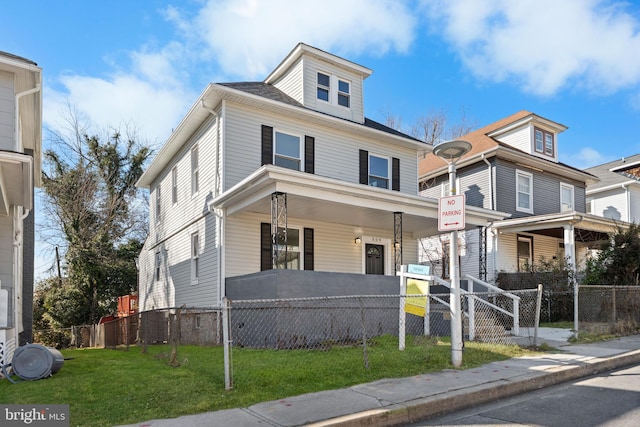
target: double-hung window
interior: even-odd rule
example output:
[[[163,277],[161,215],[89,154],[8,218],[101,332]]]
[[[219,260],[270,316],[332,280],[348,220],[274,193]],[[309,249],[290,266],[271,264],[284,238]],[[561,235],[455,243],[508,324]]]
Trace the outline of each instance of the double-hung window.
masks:
[[[274,164],[280,166],[295,170],[300,170],[302,161],[301,152],[301,139],[300,137],[277,131],[276,130],[274,137]]]
[[[522,212],[533,213],[533,175],[530,173],[518,170],[516,173],[516,193],[517,191],[516,200],[516,210]]]
[[[155,281],[160,281],[161,275],[161,256],[160,252],[156,252],[155,255],[155,267],[154,265],[155,271],[154,275],[155,277]]]
[[[175,167],[172,170],[172,204],[176,204],[177,203],[178,195],[178,183],[177,170],[177,166],[173,166]]]
[[[550,157],[554,157],[554,134],[550,132],[538,128],[534,128],[535,142],[535,151]]]
[[[191,190],[192,196],[198,193],[199,189],[199,157],[198,148],[196,145],[191,151]]]
[[[532,238],[525,236],[518,236],[517,244],[518,262],[518,272],[524,272],[529,270],[532,263]]]
[[[317,72],[317,99],[327,102],[334,105],[350,108],[351,84],[348,80],[322,72]]]
[[[156,223],[159,223],[161,220],[161,188],[160,183],[156,188],[155,192],[156,198],[155,197],[156,206],[155,213],[156,219]]]
[[[199,257],[200,253],[199,234],[195,233],[191,235],[191,280],[192,284],[197,284],[199,277]]]
[[[323,73],[318,72],[317,77],[317,98],[324,101],[329,102],[330,98],[330,92],[331,86],[330,84],[331,76]]]
[[[384,157],[377,156],[369,153],[369,185],[376,187],[384,188],[389,189],[389,159]]]
[[[338,89],[337,100],[339,105],[349,108],[350,106],[350,83],[344,80],[338,79]]]
[[[563,183],[560,183],[560,204],[561,204],[560,208],[561,212],[574,211],[574,187],[571,185]]]

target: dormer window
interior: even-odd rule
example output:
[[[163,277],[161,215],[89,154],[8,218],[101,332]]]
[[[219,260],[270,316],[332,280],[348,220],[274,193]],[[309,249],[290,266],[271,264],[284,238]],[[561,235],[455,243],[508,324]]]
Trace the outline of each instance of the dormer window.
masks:
[[[326,74],[322,73],[318,73],[317,78],[317,95],[318,99],[329,102],[330,92],[330,76]]]
[[[327,102],[334,105],[338,105],[343,107],[350,108],[351,85],[349,81],[340,78],[334,75],[327,74],[322,72],[317,72],[317,99]]]
[[[338,80],[338,104],[345,107],[350,108],[350,86],[349,82],[342,80]]]
[[[550,132],[543,130],[539,128],[534,128],[535,141],[534,144],[536,152],[550,157],[554,157],[554,134]]]

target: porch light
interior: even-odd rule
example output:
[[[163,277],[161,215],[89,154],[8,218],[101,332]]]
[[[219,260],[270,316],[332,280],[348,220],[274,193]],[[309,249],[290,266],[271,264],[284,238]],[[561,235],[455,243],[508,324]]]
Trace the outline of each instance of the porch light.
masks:
[[[394,242],[394,245],[395,249],[399,250],[401,246],[400,243],[401,242],[396,242],[398,241]]]
[[[450,293],[451,333],[451,359],[453,367],[460,367],[462,363],[462,317],[460,295],[460,270],[458,254],[458,239],[457,230],[451,231],[450,244],[449,266],[451,282]],[[449,183],[449,196],[457,195],[456,180],[456,162],[471,150],[472,146],[469,142],[460,140],[454,140],[441,143],[435,146],[433,150],[434,155],[438,156],[448,163]]]
[[[357,236],[354,241],[354,242],[356,245],[360,245],[361,243],[361,237],[359,236]]]

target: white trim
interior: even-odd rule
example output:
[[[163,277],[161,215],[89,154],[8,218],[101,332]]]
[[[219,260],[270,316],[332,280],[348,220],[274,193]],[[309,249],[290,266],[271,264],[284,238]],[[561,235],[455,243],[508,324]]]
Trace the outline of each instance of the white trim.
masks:
[[[289,136],[298,138],[299,159],[297,159],[299,162],[299,169],[292,169],[292,170],[304,171],[305,160],[304,156],[305,152],[304,141],[304,136],[299,135],[299,134],[281,130],[277,128],[273,128],[273,137],[272,142],[273,146],[272,155],[272,161],[274,165],[281,167],[287,167],[283,166],[276,165],[276,136],[278,133]],[[280,155],[281,158],[286,159],[294,159],[296,158]]]
[[[197,144],[192,147],[190,151],[191,187],[191,196],[193,197],[197,195],[199,191],[200,187],[200,172],[199,149],[199,145]],[[194,152],[197,153],[194,158]],[[193,166],[195,162],[195,167]]]
[[[299,264],[297,270],[304,270],[304,227],[296,225],[287,224],[287,230],[294,229],[298,231],[298,246],[297,244],[298,249],[297,253],[299,254],[298,259]]]
[[[531,173],[516,169],[515,179],[516,199],[516,211],[529,213],[533,213],[533,174]],[[527,177],[529,180],[529,208],[520,207],[520,200],[519,193],[520,195],[519,185],[518,181],[520,176]]]
[[[371,186],[370,180],[372,175],[371,170],[371,156],[376,157],[381,159],[385,159],[387,162],[387,174],[386,178],[387,180],[387,184],[386,189],[391,189],[392,185],[392,157],[388,156],[377,154],[373,152],[368,152],[367,173],[367,185],[376,188],[384,188],[382,187]],[[373,176],[384,178],[376,175]]]
[[[560,193],[560,212],[570,212],[575,210],[575,190],[573,185],[561,182],[559,183]],[[563,193],[563,189],[570,190],[571,194],[570,206],[568,208],[564,208]]]

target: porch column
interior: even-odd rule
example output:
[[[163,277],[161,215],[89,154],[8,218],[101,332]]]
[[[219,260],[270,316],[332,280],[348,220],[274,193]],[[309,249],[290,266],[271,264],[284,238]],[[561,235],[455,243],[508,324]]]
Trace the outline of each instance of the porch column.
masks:
[[[394,269],[395,273],[399,272],[403,263],[402,250],[403,246],[402,241],[402,220],[403,216],[402,212],[394,212]]]
[[[576,279],[577,271],[575,244],[575,234],[574,223],[563,225],[564,233],[565,254],[569,269],[569,286],[573,287],[574,297],[574,333],[577,334],[578,330],[578,288]]]
[[[271,199],[271,236],[272,242],[271,246],[272,252],[272,267],[275,269],[279,268],[279,260],[283,261],[284,268],[286,268],[288,242],[287,235],[287,200],[286,193],[278,192],[273,192]]]

